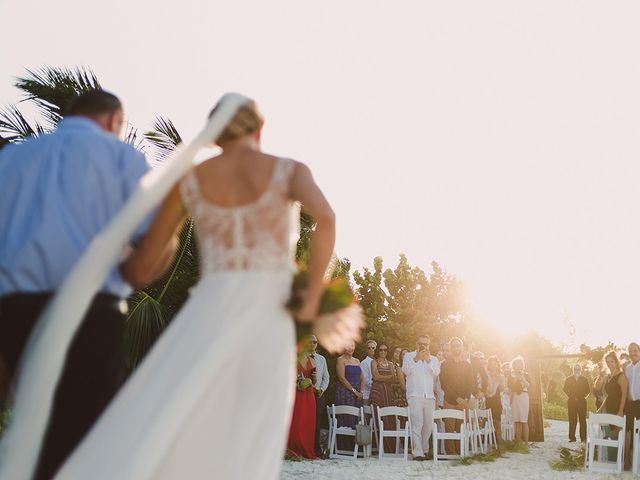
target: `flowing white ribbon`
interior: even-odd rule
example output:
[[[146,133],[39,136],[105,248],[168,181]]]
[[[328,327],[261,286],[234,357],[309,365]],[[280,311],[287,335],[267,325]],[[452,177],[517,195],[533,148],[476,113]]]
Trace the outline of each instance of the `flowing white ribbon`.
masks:
[[[99,235],[95,237],[84,254],[59,289],[43,313],[26,347],[22,362],[13,404],[13,417],[9,428],[0,444],[0,480],[30,480],[33,476],[50,414],[53,397],[64,363],[68,347],[94,296],[103,284],[113,266],[117,263],[123,250],[138,225],[161,201],[172,187],[193,164],[193,159],[200,149],[210,145],[234,116],[238,108],[249,102],[249,98],[231,92],[223,97],[218,108],[205,127],[188,145],[179,146],[170,158],[159,168],[151,171],[143,177],[138,187],[122,209]]]

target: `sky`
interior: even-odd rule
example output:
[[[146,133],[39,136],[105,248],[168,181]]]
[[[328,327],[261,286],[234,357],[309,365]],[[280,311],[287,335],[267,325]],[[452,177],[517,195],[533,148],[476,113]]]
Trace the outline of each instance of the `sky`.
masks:
[[[134,2],[114,0],[99,7],[80,1],[41,2],[35,14],[26,12],[22,1],[0,0],[3,35],[16,43],[0,52],[0,105],[19,99],[11,81],[28,67],[86,65],[95,71],[103,85],[123,98],[129,121],[144,131],[158,114],[171,118],[187,140],[199,131],[210,108],[225,91],[239,91],[256,99],[267,119],[263,136],[264,150],[306,162],[338,214],[337,255],[350,258],[355,269],[371,266],[374,256],[383,256],[386,266],[396,266],[399,253],[405,253],[412,264],[427,269],[433,260],[465,282],[474,312],[510,335],[533,329],[571,351],[583,341],[597,346],[611,340],[622,345],[633,339],[640,312],[638,273],[640,269],[639,175],[640,132],[640,29],[636,28],[640,5],[634,1],[537,1],[321,0]]]

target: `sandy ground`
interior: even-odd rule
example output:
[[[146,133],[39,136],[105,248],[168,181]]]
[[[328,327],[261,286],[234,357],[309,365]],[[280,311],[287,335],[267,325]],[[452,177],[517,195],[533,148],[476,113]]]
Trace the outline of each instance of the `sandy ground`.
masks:
[[[618,478],[629,479],[634,478],[628,471],[620,476],[610,475],[590,474],[586,472],[558,472],[551,469],[548,460],[560,458],[558,451],[561,446],[575,447],[566,440],[568,427],[566,422],[551,421],[551,426],[545,429],[545,442],[532,444],[530,454],[509,453],[507,458],[501,458],[491,463],[476,463],[466,466],[456,466],[442,460],[436,464],[432,461],[418,462],[399,460],[386,460],[380,461],[376,459],[297,461],[285,461],[281,479],[335,480],[360,479],[366,480],[433,479],[495,480],[500,479],[593,479]]]

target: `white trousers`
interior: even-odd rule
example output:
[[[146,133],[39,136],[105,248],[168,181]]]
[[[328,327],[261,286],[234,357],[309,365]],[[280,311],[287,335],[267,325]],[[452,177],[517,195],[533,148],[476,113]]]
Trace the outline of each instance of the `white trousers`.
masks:
[[[414,457],[423,456],[429,451],[429,442],[433,428],[433,418],[435,407],[435,398],[408,397],[408,402],[411,425],[411,429],[412,453]]]

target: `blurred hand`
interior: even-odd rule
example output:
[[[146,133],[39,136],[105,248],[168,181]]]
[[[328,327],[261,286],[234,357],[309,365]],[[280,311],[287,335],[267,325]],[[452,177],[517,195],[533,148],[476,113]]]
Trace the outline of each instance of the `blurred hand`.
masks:
[[[360,340],[360,331],[365,325],[362,312],[362,308],[357,304],[353,305],[335,312],[317,317],[314,323],[314,332],[320,344],[330,353],[342,353],[346,347],[352,343]]]

